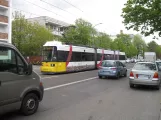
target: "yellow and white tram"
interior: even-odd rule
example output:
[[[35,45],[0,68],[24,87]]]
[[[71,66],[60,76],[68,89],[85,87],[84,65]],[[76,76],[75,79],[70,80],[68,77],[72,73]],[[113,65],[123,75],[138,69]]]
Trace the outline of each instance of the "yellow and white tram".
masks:
[[[103,60],[119,60],[123,62],[125,62],[126,57],[124,52],[114,51],[109,50],[99,49],[88,47],[79,46],[67,45],[61,44],[61,42],[53,41],[49,41],[48,43],[47,41],[43,47],[42,61],[41,70],[42,73],[57,73],[66,72],[81,71],[85,70],[96,69],[99,67]]]

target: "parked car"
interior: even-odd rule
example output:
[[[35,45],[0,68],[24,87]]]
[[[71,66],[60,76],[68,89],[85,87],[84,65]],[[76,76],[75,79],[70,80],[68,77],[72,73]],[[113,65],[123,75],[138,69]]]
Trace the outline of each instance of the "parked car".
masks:
[[[127,69],[125,65],[121,62],[120,61],[108,60],[104,60],[99,68],[98,73],[99,78],[106,77],[114,77],[118,79],[119,77],[124,76],[126,77],[127,75]]]
[[[161,75],[158,68],[156,64],[152,62],[139,62],[135,64],[130,73],[129,80],[129,84],[132,89],[134,86],[135,85],[146,85],[155,86],[159,91],[160,87]]]
[[[43,86],[42,82],[40,78],[32,69],[32,64],[27,63],[27,62],[21,54],[16,48],[16,47],[11,44],[2,42],[0,42],[0,114],[3,114],[12,111],[19,110],[25,115],[29,115],[33,114],[37,111],[39,104],[39,103],[43,98],[44,89]]]
[[[126,63],[130,63],[130,59],[128,59],[127,58]]]

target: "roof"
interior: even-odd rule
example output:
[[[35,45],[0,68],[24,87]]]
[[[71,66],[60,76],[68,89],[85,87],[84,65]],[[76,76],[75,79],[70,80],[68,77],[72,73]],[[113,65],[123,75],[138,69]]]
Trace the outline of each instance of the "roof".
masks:
[[[13,44],[4,42],[0,42],[0,46],[4,46],[9,47],[16,48]]]
[[[34,20],[38,22],[40,20],[44,20],[47,24],[48,22],[51,23],[56,24],[62,26],[66,27],[65,26],[67,27],[71,25],[71,24],[65,22],[60,20],[57,20],[57,19],[46,16],[39,16],[41,17],[28,18],[28,20]]]
[[[155,63],[153,62],[136,62],[139,63]]]

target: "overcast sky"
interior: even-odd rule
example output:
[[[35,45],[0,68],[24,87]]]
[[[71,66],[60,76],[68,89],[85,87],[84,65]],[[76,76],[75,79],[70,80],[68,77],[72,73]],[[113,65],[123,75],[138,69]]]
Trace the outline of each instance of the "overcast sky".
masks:
[[[124,33],[130,34],[134,34],[138,33],[132,30],[126,30],[123,24],[122,23],[123,20],[121,16],[122,9],[127,0],[41,0],[13,0],[13,11],[23,10],[22,13],[25,14],[27,18],[41,16],[48,16],[74,25],[74,21],[78,18],[82,18],[90,22],[94,25],[99,23],[103,23],[97,26],[96,25],[96,29],[101,32],[106,32],[107,34],[114,35],[118,34],[122,29]],[[150,37],[142,37],[145,39],[146,43],[152,40],[152,36]],[[47,4],[41,1],[45,1],[62,9],[64,10],[57,9],[56,7]],[[161,40],[154,40],[159,44],[161,44]],[[42,7],[46,9],[46,10],[39,8]],[[37,5],[37,6],[30,4],[32,3]],[[67,2],[71,3],[73,5],[68,4]],[[36,7],[39,6],[41,6],[40,7]]]

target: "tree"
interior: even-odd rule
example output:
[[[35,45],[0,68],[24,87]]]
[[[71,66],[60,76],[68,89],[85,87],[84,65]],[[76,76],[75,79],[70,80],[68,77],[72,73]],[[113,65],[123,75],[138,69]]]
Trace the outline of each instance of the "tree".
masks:
[[[132,42],[132,37],[131,39],[130,35],[124,34],[121,34],[117,35],[117,37],[113,42],[111,46],[111,49],[114,50],[118,50],[126,53],[126,56],[132,58],[130,57],[136,56],[137,52],[137,50],[135,46],[134,46]]]
[[[112,40],[109,35],[105,34],[107,33],[99,32],[97,36],[95,38],[95,46],[99,48],[110,49],[111,47]]]
[[[155,32],[159,32],[159,36],[161,36],[161,21],[160,23],[161,17],[161,9],[160,0],[128,0],[125,6],[122,10],[122,16],[124,19],[123,23],[124,23],[127,29],[132,29],[137,31],[141,30],[141,33],[145,35],[146,36],[151,35],[149,34],[154,34]]]
[[[144,40],[142,39],[140,35],[134,35],[133,42],[133,43],[136,48],[137,52],[137,58],[139,54],[143,56],[146,49],[146,44]]]
[[[155,52],[157,56],[157,58],[161,58],[161,47],[154,41],[152,41],[148,43],[148,51],[151,52]]]
[[[41,49],[44,43],[47,41],[53,40],[54,37],[50,30],[45,28],[46,27],[42,26],[37,23],[32,23],[26,20],[25,17],[25,16],[18,12],[15,12],[14,19],[12,23],[12,40],[14,45],[21,51],[24,56],[35,55],[40,55],[41,53]]]
[[[86,21],[82,19],[78,19],[75,21],[75,25],[71,27],[69,27],[69,29],[65,31],[64,36],[62,39],[63,42],[72,44],[81,45],[90,45],[88,44],[92,45],[94,43],[92,37],[93,39],[94,33],[95,35],[95,30],[92,26],[92,24],[87,21]]]

